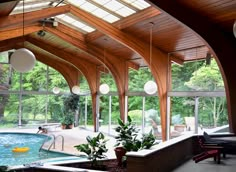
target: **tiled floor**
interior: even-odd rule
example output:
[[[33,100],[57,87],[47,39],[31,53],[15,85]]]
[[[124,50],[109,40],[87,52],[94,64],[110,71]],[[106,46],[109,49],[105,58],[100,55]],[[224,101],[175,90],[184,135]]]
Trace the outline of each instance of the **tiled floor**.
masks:
[[[236,170],[236,155],[226,155],[226,158],[222,159],[220,164],[215,163],[213,159],[214,158],[207,159],[197,163],[193,162],[195,161],[190,160],[185,163],[176,169],[172,171],[175,172],[235,172]]]

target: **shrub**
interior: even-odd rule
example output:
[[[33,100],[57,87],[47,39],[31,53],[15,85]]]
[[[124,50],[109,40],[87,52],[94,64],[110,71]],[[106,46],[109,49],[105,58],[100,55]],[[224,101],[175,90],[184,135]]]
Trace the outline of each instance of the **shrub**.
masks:
[[[105,139],[104,135],[100,132],[98,135],[92,138],[89,136],[86,137],[86,139],[88,143],[86,144],[82,144],[74,146],[77,150],[83,152],[87,154],[88,158],[88,159],[92,161],[92,166],[96,166],[97,164],[97,159],[101,159],[106,157],[107,156],[103,154],[109,150],[106,147],[106,142],[109,140],[105,140]]]

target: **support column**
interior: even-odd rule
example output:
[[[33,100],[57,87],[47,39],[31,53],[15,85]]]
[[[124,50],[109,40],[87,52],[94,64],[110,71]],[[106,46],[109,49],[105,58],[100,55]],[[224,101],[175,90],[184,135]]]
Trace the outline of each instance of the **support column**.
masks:
[[[199,97],[195,97],[195,127],[194,131],[196,131],[193,133],[197,134],[198,132],[198,111],[199,101]]]

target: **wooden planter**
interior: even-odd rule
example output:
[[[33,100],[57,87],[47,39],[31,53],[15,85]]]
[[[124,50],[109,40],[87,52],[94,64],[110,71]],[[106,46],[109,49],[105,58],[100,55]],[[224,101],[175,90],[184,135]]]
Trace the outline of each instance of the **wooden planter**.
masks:
[[[61,123],[61,128],[64,129],[72,129],[73,128],[73,124],[68,125],[62,124]]]
[[[186,125],[178,124],[180,125],[174,125],[174,130],[180,132],[184,132],[186,127]]]
[[[125,156],[126,152],[126,150],[122,147],[118,147],[114,149],[115,153],[117,158],[118,166],[122,166],[122,157]]]

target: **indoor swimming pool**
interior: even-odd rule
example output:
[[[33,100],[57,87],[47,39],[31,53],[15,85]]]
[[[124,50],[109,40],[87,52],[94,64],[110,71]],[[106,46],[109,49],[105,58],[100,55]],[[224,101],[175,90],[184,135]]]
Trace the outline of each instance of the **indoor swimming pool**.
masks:
[[[39,134],[17,133],[0,133],[0,166],[6,165],[9,166],[28,164],[36,161],[54,158],[71,156],[71,155],[58,152],[51,151],[39,150],[44,141],[49,136]],[[14,151],[16,147],[21,149]]]

